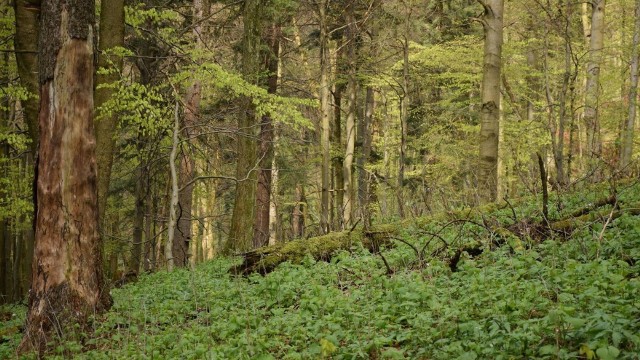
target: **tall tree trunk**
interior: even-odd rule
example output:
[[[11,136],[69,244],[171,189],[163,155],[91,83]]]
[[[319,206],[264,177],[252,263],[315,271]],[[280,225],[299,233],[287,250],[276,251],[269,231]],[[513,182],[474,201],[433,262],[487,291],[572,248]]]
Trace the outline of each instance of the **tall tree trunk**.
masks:
[[[600,84],[599,79],[604,39],[604,32],[605,0],[593,0],[592,6],[589,51],[589,59],[587,65],[587,72],[585,92],[585,98],[584,119],[587,137],[586,144],[586,151],[590,158],[598,158],[601,154],[601,146],[599,116],[599,102]]]
[[[14,39],[14,44],[16,51],[16,60],[18,73],[20,77],[21,83],[28,91],[34,95],[39,95],[38,75],[38,53],[37,49],[39,30],[38,17],[40,13],[41,0],[15,0],[14,3],[16,33]],[[29,137],[31,141],[31,152],[35,156],[38,143],[38,118],[39,102],[37,97],[32,97],[21,101],[24,111]]]
[[[481,126],[480,133],[480,159],[478,173],[478,191],[481,202],[490,202],[496,200],[498,184],[498,163],[500,103],[500,88],[503,34],[503,0],[477,0],[484,8],[484,13],[482,19],[485,37],[484,48],[484,58],[482,88]]]
[[[360,141],[362,145],[362,151],[358,161],[359,181],[358,191],[359,193],[360,206],[364,227],[368,230],[371,225],[371,214],[369,210],[370,196],[370,178],[369,173],[364,169],[369,160],[372,148],[372,135],[371,133],[375,108],[375,93],[373,87],[369,86],[366,88],[365,109],[365,113],[362,121]]]
[[[98,67],[116,70],[105,73],[98,74],[96,80],[98,85],[112,83],[119,79],[123,61],[122,57],[109,55],[106,53],[116,47],[124,47],[124,0],[101,1],[99,34],[98,55]],[[98,199],[100,224],[102,224],[105,214],[113,160],[115,142],[114,138],[117,122],[117,117],[98,112],[95,123],[96,152],[98,179]],[[113,88],[102,87],[95,90],[94,100],[96,109],[100,107],[112,97]]]
[[[633,141],[635,130],[635,122],[637,106],[638,71],[639,57],[640,29],[640,0],[636,0],[635,11],[635,22],[632,49],[630,71],[629,107],[627,120],[624,128],[622,149],[621,154],[621,170],[628,173],[630,172],[628,168],[632,158],[633,150]]]
[[[201,80],[193,80],[188,89],[184,100],[185,106],[183,120],[183,136],[185,140],[181,146],[179,187],[180,187],[178,202],[178,214],[176,234],[172,245],[173,247],[174,265],[178,267],[185,267],[189,265],[190,248],[189,244],[192,238],[192,211],[195,168],[195,161],[191,144],[194,139],[196,132],[195,128],[198,120],[202,89]],[[196,51],[204,49],[205,45],[203,39],[205,35],[202,25],[202,20],[208,5],[208,0],[193,0],[193,33]]]
[[[237,144],[238,154],[236,176],[238,180],[235,195],[235,202],[231,222],[229,238],[225,246],[224,253],[242,252],[251,249],[253,245],[253,240],[256,206],[256,186],[257,148],[255,140],[256,117],[255,108],[251,100],[246,97],[240,100],[241,104],[238,125],[239,132]],[[254,0],[245,0],[243,12],[244,30],[242,49],[242,73],[246,80],[253,84],[258,84],[259,73],[261,68],[261,40],[259,33],[261,28],[262,6],[260,1]]]
[[[45,351],[49,340],[74,328],[78,323],[82,332],[88,324],[89,316],[107,310],[112,303],[103,279],[101,248],[98,226],[98,209],[96,179],[95,139],[93,130],[93,43],[94,1],[72,1],[64,3],[52,0],[43,0],[40,26],[49,30],[40,37],[39,81],[41,98],[39,121],[40,128],[47,130],[40,133],[40,147],[36,180],[37,187],[36,216],[36,238],[33,274],[25,332],[19,351],[34,349],[41,353]]]
[[[319,5],[320,37],[320,100],[321,122],[321,151],[322,155],[321,174],[321,207],[320,230],[324,235],[330,231],[329,220],[329,197],[330,175],[330,94],[329,84],[330,62],[328,39],[329,41],[327,13],[328,0],[320,0]]]
[[[292,218],[292,237],[295,239],[304,237],[304,191],[302,185],[298,183],[295,189],[295,201],[293,209]]]
[[[403,69],[402,92],[400,100],[400,144],[398,166],[397,194],[399,215],[402,219],[405,217],[404,181],[405,169],[407,131],[408,109],[410,103],[409,90],[408,88],[409,84],[409,43],[406,34],[402,42],[403,50]]]
[[[272,169],[274,154],[274,127],[271,114],[267,114],[262,116],[260,124],[259,147],[259,159],[258,182],[256,194],[256,215],[253,241],[254,249],[268,244],[270,235],[270,219],[269,215],[270,211],[272,184]],[[280,26],[275,24],[267,30],[268,34],[263,40],[270,50],[263,51],[264,57],[264,67],[268,73],[267,82],[267,92],[274,95],[277,91],[278,79],[280,36]]]
[[[179,193],[178,172],[176,163],[176,159],[179,145],[180,121],[179,110],[179,103],[176,101],[174,112],[174,120],[172,136],[172,145],[169,159],[170,173],[170,183],[171,187],[169,207],[169,221],[167,227],[167,240],[164,246],[164,255],[168,271],[172,271],[175,265],[174,256],[175,231],[177,227],[177,214],[179,203]]]
[[[344,184],[344,194],[345,198],[343,218],[343,223],[346,228],[352,226],[355,204],[355,198],[353,170],[353,165],[355,153],[356,128],[357,96],[358,86],[356,77],[357,69],[356,59],[357,53],[357,38],[356,30],[357,26],[353,11],[353,4],[349,4],[347,12],[347,53],[348,69],[346,93],[348,104],[346,123],[346,133],[345,156],[343,162]]]
[[[344,200],[344,174],[342,170],[343,156],[334,156],[332,160],[333,164],[333,172],[335,176],[335,180],[333,190],[335,205],[336,221],[331,223],[336,230],[343,230]],[[332,141],[335,147],[339,149],[342,145],[342,115],[343,111],[342,102],[342,95],[344,92],[345,86],[342,81],[336,81],[335,88],[333,95],[334,117],[332,133]],[[343,44],[340,37],[337,42],[336,51],[336,77],[342,74],[344,62],[344,51],[342,50]]]

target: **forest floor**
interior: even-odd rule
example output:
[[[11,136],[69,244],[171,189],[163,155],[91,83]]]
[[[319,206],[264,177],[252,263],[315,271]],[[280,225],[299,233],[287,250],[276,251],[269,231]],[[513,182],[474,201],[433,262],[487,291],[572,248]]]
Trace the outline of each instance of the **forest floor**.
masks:
[[[429,217],[403,222],[392,238],[393,244],[376,255],[356,243],[349,251],[339,251],[327,262],[304,257],[300,264],[283,263],[266,275],[233,276],[229,270],[241,262],[238,258],[221,258],[198,265],[195,269],[142,275],[138,282],[111,291],[115,302],[111,311],[95,319],[95,331],[90,337],[68,334],[51,358],[122,359],[575,359],[640,359],[640,221],[636,205],[640,203],[640,184],[617,185],[615,201],[599,201],[611,197],[610,186],[591,187],[572,194],[550,195],[549,222],[564,219],[569,225],[557,231],[544,230],[540,201],[532,198],[475,211]],[[26,310],[24,304],[0,307],[0,358],[13,358]]]

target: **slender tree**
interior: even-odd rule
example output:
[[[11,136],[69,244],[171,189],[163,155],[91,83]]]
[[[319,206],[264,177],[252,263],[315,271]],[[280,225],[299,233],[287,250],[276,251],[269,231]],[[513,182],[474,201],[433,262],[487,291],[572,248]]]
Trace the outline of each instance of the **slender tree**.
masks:
[[[480,140],[480,160],[478,172],[478,190],[481,202],[490,202],[496,200],[498,185],[498,161],[500,105],[500,88],[503,35],[503,0],[477,0],[484,8],[483,16],[480,20],[483,26],[485,35],[482,89],[481,94],[482,98]]]
[[[42,5],[41,28],[49,30],[42,33],[39,41],[40,127],[38,169],[36,177],[37,191],[36,214],[36,238],[33,274],[25,332],[20,351],[34,349],[42,353],[47,349],[47,343],[73,329],[76,323],[84,330],[90,315],[110,308],[111,300],[102,275],[100,238],[98,231],[98,211],[96,177],[95,141],[93,125],[93,43],[94,1],[66,1],[45,0]]]
[[[96,80],[98,85],[111,83],[118,80],[123,63],[123,58],[110,53],[115,47],[124,47],[124,0],[101,1],[99,34],[98,55],[98,68],[110,69],[107,73],[99,72]],[[96,149],[98,180],[99,217],[103,220],[105,213],[108,193],[111,177],[111,170],[113,162],[115,140],[114,139],[117,121],[117,117],[99,113],[95,123]],[[113,91],[111,87],[98,87],[95,92],[94,99],[96,108],[98,108],[111,98]]]
[[[321,232],[326,234],[330,231],[329,218],[329,197],[330,175],[330,90],[329,86],[330,67],[328,21],[327,13],[328,5],[328,0],[320,0],[318,4],[320,35],[320,85],[320,100],[321,124],[321,152],[322,156],[321,171],[321,207],[320,224]]]
[[[589,35],[589,59],[587,65],[587,72],[585,92],[585,97],[584,120],[586,131],[586,151],[588,156],[592,158],[600,157],[601,149],[599,110],[600,78],[600,71],[604,41],[604,28],[605,6],[606,0],[594,0],[590,2],[592,7],[591,18],[591,23]]]
[[[622,170],[628,172],[628,168],[632,158],[633,150],[633,141],[635,130],[635,122],[637,106],[638,69],[639,61],[640,27],[640,0],[636,0],[635,7],[635,22],[631,56],[630,75],[629,104],[628,115],[624,129],[621,156],[621,161],[620,165]]]

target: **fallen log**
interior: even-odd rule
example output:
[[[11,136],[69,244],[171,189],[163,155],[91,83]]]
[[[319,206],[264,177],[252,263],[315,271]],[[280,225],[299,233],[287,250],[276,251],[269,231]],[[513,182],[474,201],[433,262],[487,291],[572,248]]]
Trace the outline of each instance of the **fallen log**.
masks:
[[[391,236],[397,232],[396,227],[392,226],[380,226],[368,231],[343,231],[306,239],[299,239],[284,243],[259,248],[239,255],[243,257],[242,263],[230,269],[231,274],[245,275],[256,272],[266,274],[274,270],[278,265],[287,261],[296,264],[300,264],[306,256],[310,256],[319,261],[328,261],[340,251],[350,250],[355,246],[362,246],[373,253],[379,252],[381,247],[391,245]]]

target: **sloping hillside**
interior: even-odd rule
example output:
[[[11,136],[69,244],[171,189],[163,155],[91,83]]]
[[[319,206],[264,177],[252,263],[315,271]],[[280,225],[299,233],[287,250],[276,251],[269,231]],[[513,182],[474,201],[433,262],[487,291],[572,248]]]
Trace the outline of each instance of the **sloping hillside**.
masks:
[[[112,291],[115,305],[107,315],[96,320],[93,337],[65,333],[69,340],[57,350],[60,356],[93,359],[368,359],[520,359],[524,358],[559,359],[640,359],[640,217],[635,215],[640,198],[640,185],[618,185],[614,201],[597,203],[612,196],[609,187],[595,188],[549,200],[550,224],[564,218],[568,225],[555,231],[546,230],[540,215],[541,204],[533,198],[510,206],[506,204],[481,210],[465,210],[388,226],[395,230],[389,236],[392,245],[376,255],[355,242],[349,251],[336,252],[327,263],[306,255],[298,266],[285,262],[266,275],[235,276],[228,271],[241,259],[218,259],[188,271],[163,272],[142,277],[138,282]],[[13,358],[24,314],[23,306],[2,307],[0,358]]]

